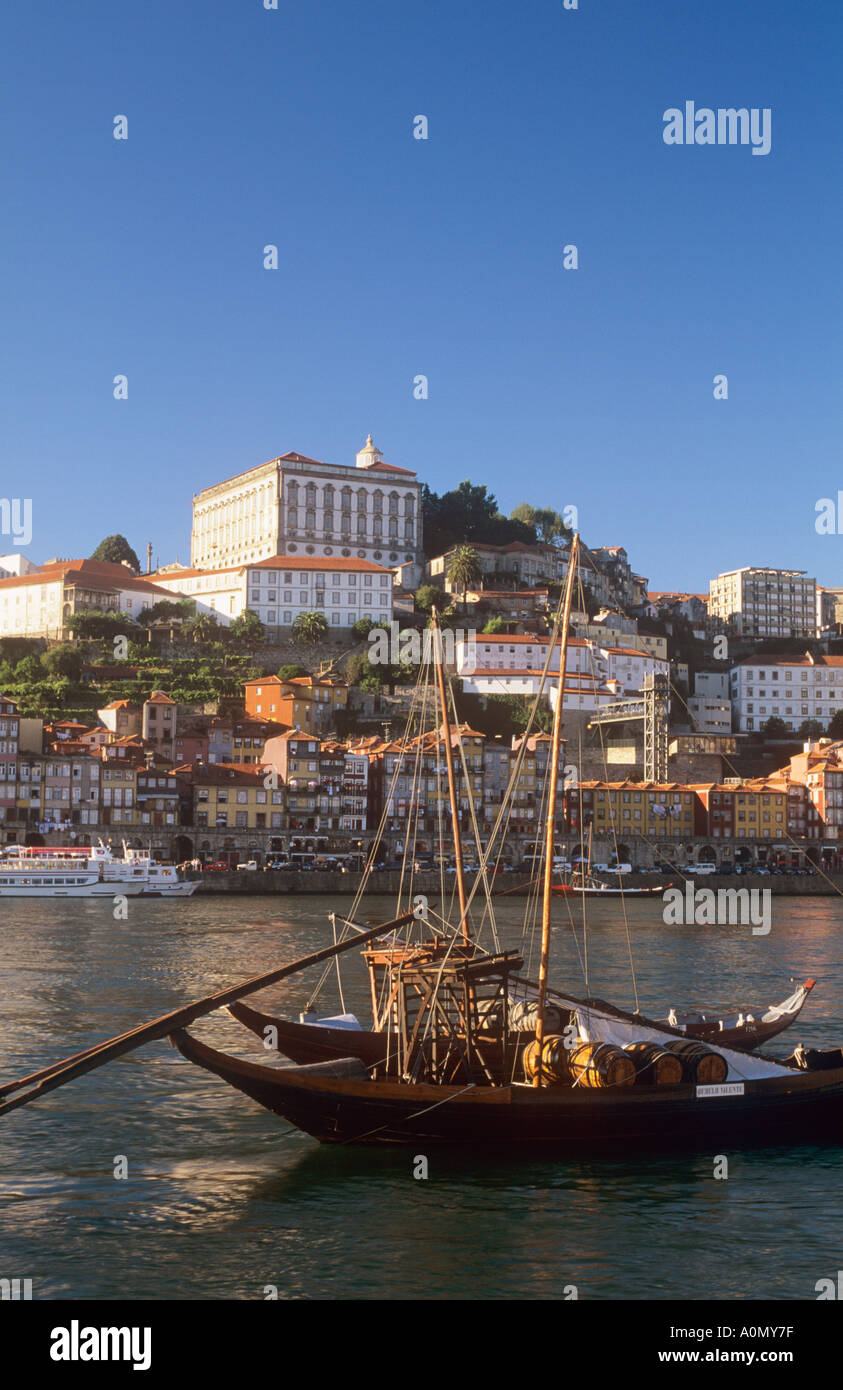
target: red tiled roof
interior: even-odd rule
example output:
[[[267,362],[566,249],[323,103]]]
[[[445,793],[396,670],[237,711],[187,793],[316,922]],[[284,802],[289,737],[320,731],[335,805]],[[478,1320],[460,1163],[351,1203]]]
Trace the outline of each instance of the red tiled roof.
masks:
[[[386,574],[392,572],[391,568],[382,566],[366,560],[353,557],[319,556],[294,556],[271,556],[266,559],[215,569],[185,568],[160,572],[163,581],[176,581],[186,578],[237,573],[250,569],[285,569],[368,572]]]

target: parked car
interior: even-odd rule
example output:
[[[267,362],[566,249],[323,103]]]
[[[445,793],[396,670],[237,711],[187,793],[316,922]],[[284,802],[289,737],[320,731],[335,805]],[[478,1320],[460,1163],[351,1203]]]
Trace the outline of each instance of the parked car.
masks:
[[[256,861],[252,860],[246,862],[238,863],[236,867],[237,870],[250,871],[257,871],[258,866]]]
[[[214,861],[203,866],[203,872],[225,872],[229,871],[231,867],[229,863],[225,861]]]

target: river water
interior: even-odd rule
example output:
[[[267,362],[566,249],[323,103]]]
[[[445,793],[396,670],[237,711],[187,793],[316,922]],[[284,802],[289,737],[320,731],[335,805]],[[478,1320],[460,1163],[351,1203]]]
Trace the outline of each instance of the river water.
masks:
[[[518,1162],[471,1153],[431,1153],[428,1180],[413,1178],[413,1151],[322,1148],[159,1041],[0,1120],[0,1277],[32,1278],[34,1298],[262,1299],[275,1288],[280,1298],[560,1298],[574,1284],[581,1299],[816,1299],[816,1281],[836,1274],[843,1244],[843,1149],[795,1147],[729,1154],[729,1179],[714,1179],[715,1155],[575,1162],[540,1159]],[[345,900],[287,896],[130,901],[128,922],[113,922],[110,903],[2,903],[0,1080],[11,1079],[224,986],[314,951],[332,940],[327,913]],[[826,1047],[843,1041],[843,907],[837,899],[779,898],[769,935],[754,935],[749,927],[664,926],[659,900],[626,907],[641,1008],[658,1017],[671,1005],[766,1007],[789,994],[791,977],[819,980],[798,1024],[767,1049],[787,1053],[798,1041]],[[590,992],[624,1007],[634,1006],[626,926],[619,902],[590,908],[587,947]],[[584,993],[581,913],[555,905],[552,982]],[[224,1013],[196,1023],[196,1035],[215,1045],[249,1054],[253,1041]],[[287,979],[255,1000],[296,1018],[315,975]],[[367,984],[355,952],[344,972],[345,1004],[366,1021]],[[507,945],[519,943],[526,904],[514,897],[498,903],[498,926]],[[362,921],[388,920],[395,904],[369,896]],[[338,1005],[333,975],[324,1012]],[[113,1176],[122,1155],[129,1171],[125,1180]]]

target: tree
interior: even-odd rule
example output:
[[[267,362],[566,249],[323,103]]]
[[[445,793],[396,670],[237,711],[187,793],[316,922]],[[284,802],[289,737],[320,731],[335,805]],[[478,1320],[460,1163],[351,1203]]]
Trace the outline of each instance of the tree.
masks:
[[[292,640],[297,643],[315,645],[325,638],[328,632],[328,625],[324,613],[315,610],[301,612],[295,619],[292,626]]]
[[[761,726],[761,731],[767,738],[782,738],[788,733],[787,726],[784,720],[778,717],[774,716],[765,721]]]
[[[798,730],[799,737],[808,740],[815,739],[821,736],[823,732],[823,725],[817,720],[808,719],[802,722]]]
[[[440,496],[433,492],[425,485],[422,491],[422,508],[425,550],[428,555],[438,555],[463,542],[502,545],[514,541],[522,541],[529,544],[536,543],[536,532],[534,527],[519,520],[505,517],[498,509],[496,498],[482,485],[475,485],[465,479],[457,488]]]
[[[474,586],[480,582],[483,572],[479,557],[473,547],[469,545],[460,545],[449,555],[447,563],[447,575],[452,586],[461,590],[464,609],[466,604],[466,595],[469,588]]]
[[[277,671],[277,675],[280,680],[290,680],[298,677],[307,676],[309,673],[304,666],[296,664],[289,663],[281,666]]]
[[[254,611],[248,610],[233,620],[228,629],[229,636],[234,643],[249,648],[264,644],[266,640],[266,634],[264,626]]]
[[[838,740],[843,738],[843,709],[838,709],[834,714],[828,725],[827,734],[832,738]]]
[[[100,543],[90,557],[89,559],[117,564],[127,561],[135,573],[139,572],[140,564],[137,555],[124,536],[118,533],[107,537]]]
[[[50,674],[67,676],[70,680],[78,682],[81,676],[82,656],[78,648],[70,644],[63,644],[46,651],[41,659],[42,665]]]
[[[137,623],[126,613],[103,612],[98,610],[79,610],[69,618],[67,625],[75,636],[86,639],[105,639],[121,636],[131,637],[140,633]]]
[[[440,612],[449,606],[451,601],[449,596],[444,589],[436,585],[431,584],[420,586],[415,593],[415,609],[429,614],[435,609]]]
[[[505,630],[505,625],[503,619],[499,616],[494,616],[487,622],[482,630],[483,634],[499,634]]]
[[[220,627],[216,615],[209,613],[198,613],[195,617],[187,621],[182,628],[183,635],[197,645],[211,642],[220,635]]]
[[[138,620],[141,625],[148,627],[158,621],[182,621],[188,619],[194,615],[196,606],[194,600],[185,598],[177,600],[162,600],[143,610],[139,616]]]
[[[361,640],[365,640],[376,625],[370,617],[364,617],[357,620],[352,626],[351,631],[353,636]]]
[[[31,685],[42,682],[45,674],[40,658],[35,655],[30,655],[21,659],[15,667],[14,678],[15,683]]]
[[[523,501],[510,514],[510,519],[531,527],[536,531],[540,540],[546,544],[552,544],[569,533],[559,512],[549,508],[536,508]]]

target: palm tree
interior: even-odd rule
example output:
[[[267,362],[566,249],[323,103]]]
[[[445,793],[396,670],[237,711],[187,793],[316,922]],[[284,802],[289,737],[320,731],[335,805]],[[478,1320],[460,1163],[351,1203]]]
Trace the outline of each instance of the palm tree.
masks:
[[[185,623],[182,630],[184,635],[192,639],[195,644],[202,644],[212,641],[219,631],[219,625],[216,617],[209,613],[199,613]]]
[[[324,614],[316,610],[301,612],[292,623],[292,638],[294,642],[314,645],[320,641],[327,635],[328,625]]]
[[[461,591],[464,610],[466,606],[466,594],[468,589],[477,585],[482,577],[482,568],[477,551],[471,545],[463,544],[458,546],[452,551],[447,564],[447,576],[451,585]]]

